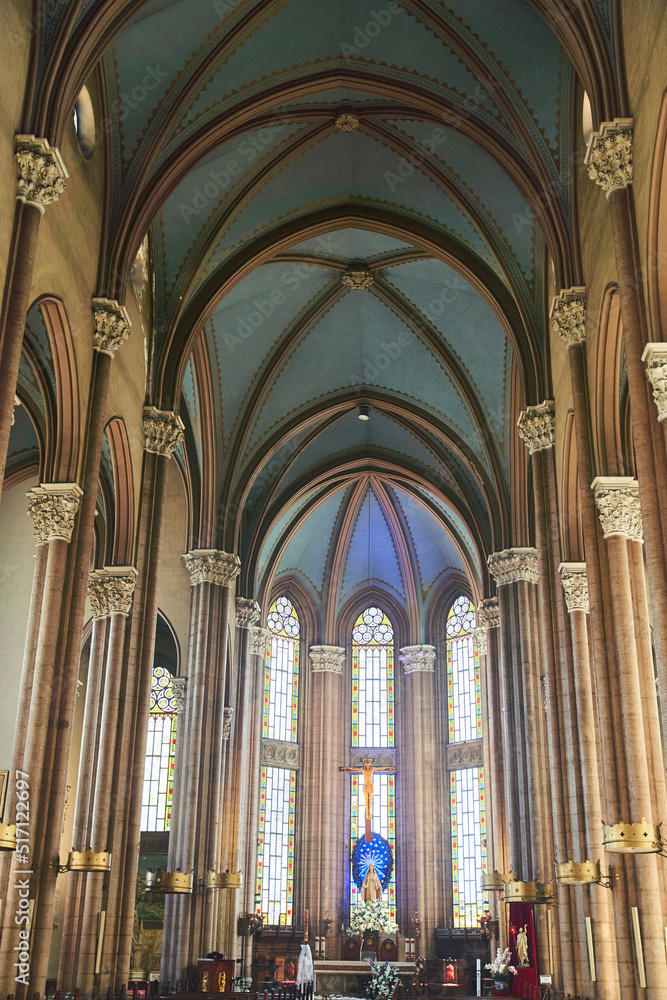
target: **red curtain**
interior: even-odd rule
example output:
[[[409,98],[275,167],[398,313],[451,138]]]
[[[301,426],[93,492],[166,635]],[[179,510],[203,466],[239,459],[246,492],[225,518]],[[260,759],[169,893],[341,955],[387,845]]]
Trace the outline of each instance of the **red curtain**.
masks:
[[[512,950],[512,963],[518,970],[516,976],[512,977],[512,984],[511,996],[524,998],[527,993],[527,985],[537,987],[538,981],[537,956],[533,906],[528,904],[511,903],[509,907],[509,922],[510,926],[509,945]],[[529,967],[519,968],[519,961],[516,949],[517,932],[527,924]]]

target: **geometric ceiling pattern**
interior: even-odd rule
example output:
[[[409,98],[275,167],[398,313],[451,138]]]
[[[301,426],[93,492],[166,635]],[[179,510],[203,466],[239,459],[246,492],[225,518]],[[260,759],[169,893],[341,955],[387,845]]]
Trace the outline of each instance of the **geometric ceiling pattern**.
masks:
[[[545,359],[545,306],[549,267],[559,287],[581,283],[573,240],[572,147],[582,89],[573,66],[579,20],[576,11],[564,31],[547,0],[236,0],[126,0],[100,54],[109,126],[106,294],[123,297],[124,278],[147,234],[155,293],[150,402],[182,411],[187,435],[180,453],[195,504],[217,512],[214,526],[202,520],[192,544],[238,552],[242,562],[240,591],[264,600],[278,584],[291,581],[308,592],[328,622],[365,591],[412,610],[423,627],[429,606],[449,579],[467,579],[473,594],[490,593],[487,553],[519,542],[516,526],[526,524],[526,499],[511,480],[526,455],[515,433],[518,410],[550,395]],[[586,0],[587,28],[613,63],[608,0]],[[96,0],[79,4],[74,33],[96,17]],[[366,272],[365,288],[350,288],[342,278],[347,270]],[[369,407],[370,420],[358,420],[359,407]]]

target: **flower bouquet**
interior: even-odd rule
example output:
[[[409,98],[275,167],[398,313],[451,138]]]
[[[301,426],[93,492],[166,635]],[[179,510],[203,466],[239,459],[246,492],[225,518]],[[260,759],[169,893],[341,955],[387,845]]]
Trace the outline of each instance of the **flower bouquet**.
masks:
[[[496,992],[506,992],[509,985],[510,975],[517,975],[517,970],[514,966],[509,964],[511,957],[511,948],[506,948],[502,953],[499,947],[496,956],[493,962],[485,965],[485,968],[490,970],[495,980],[495,988]]]
[[[390,967],[388,963],[380,964],[371,961],[371,969],[372,975],[370,980],[366,987],[366,994],[369,1000],[390,1000],[394,993],[399,982],[399,974],[396,968]]]
[[[381,900],[367,900],[359,903],[353,912],[350,922],[350,932],[355,933],[361,933],[366,930],[373,930],[393,934],[398,930],[397,924],[391,917],[386,903]]]

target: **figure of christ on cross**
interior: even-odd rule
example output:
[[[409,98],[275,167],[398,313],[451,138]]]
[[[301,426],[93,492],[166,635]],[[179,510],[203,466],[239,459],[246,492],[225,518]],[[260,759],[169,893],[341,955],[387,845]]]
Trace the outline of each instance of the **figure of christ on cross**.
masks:
[[[361,758],[362,767],[339,767],[339,771],[342,771],[363,774],[364,780],[363,791],[365,803],[365,838],[366,842],[370,843],[372,839],[372,832],[371,828],[372,816],[372,803],[374,790],[373,785],[373,775],[377,772],[386,772],[395,773],[397,769],[393,766],[388,766],[380,767],[375,765],[376,758],[372,756]]]

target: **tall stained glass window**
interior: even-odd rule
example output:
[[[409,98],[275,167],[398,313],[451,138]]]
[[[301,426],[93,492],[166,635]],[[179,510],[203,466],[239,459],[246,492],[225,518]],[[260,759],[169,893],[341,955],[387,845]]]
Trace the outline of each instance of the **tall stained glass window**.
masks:
[[[297,611],[287,597],[281,596],[273,603],[269,611],[267,626],[273,635],[267,647],[263,707],[263,737],[290,742],[297,742],[299,663],[299,644],[300,626]]]
[[[394,747],[394,663],[393,628],[387,616],[377,607],[369,607],[358,617],[353,629],[352,696],[352,747]]]
[[[475,608],[468,597],[461,595],[453,603],[448,614],[446,627],[447,641],[447,666],[449,742],[463,742],[482,737],[480,667],[472,633],[476,626]]]
[[[486,869],[486,844],[484,779],[483,768],[469,768],[450,772],[450,788],[452,855],[453,907],[454,927],[476,927],[488,904],[488,897],[481,889],[481,875]]]
[[[257,879],[258,912],[264,916],[264,921],[269,925],[291,926],[293,921],[294,839],[295,819],[296,771],[275,767],[262,767],[261,771]]]
[[[177,716],[176,705],[171,685],[172,675],[166,668],[158,666],[153,669],[150,697],[150,708],[141,813],[141,831],[156,831],[170,830],[173,787]]]
[[[371,825],[373,833],[379,833],[390,845],[395,858],[396,835],[395,814],[395,775],[390,773],[376,773],[373,777],[374,791],[372,805],[373,816]],[[351,799],[351,844],[354,845],[365,829],[365,801],[363,791],[363,777],[358,774],[352,774]],[[392,918],[396,918],[396,870],[394,866],[388,888],[382,892],[382,899],[388,903]],[[351,910],[357,905],[361,898],[361,894],[352,876],[350,880],[351,894]]]

